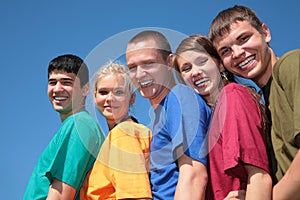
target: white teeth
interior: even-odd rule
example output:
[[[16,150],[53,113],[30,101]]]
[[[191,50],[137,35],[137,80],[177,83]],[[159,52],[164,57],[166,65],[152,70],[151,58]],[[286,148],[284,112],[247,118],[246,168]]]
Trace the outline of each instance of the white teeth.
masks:
[[[239,67],[243,69],[243,68],[247,67],[247,66],[251,61],[255,59],[255,56],[252,56],[248,58],[241,63],[240,62]]]
[[[202,80],[199,80],[195,82],[194,83],[195,86],[199,87],[204,85],[207,81],[206,79]]]
[[[68,99],[66,98],[68,97],[54,97],[54,99],[59,101],[64,100]]]
[[[151,85],[153,82],[153,80],[148,80],[150,81],[140,82],[140,85],[143,87]]]

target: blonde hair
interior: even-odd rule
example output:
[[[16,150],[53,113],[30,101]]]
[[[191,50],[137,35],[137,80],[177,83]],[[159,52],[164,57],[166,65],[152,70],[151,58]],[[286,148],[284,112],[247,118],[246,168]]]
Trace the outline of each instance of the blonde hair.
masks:
[[[128,73],[128,71],[125,66],[119,63],[115,63],[111,61],[108,62],[108,63],[104,65],[99,68],[95,75],[94,87],[94,91],[97,91],[97,85],[99,80],[104,77],[108,75],[114,74],[118,74],[122,76],[125,83],[125,88],[128,89],[130,95],[132,95],[134,93],[135,89],[133,84]]]

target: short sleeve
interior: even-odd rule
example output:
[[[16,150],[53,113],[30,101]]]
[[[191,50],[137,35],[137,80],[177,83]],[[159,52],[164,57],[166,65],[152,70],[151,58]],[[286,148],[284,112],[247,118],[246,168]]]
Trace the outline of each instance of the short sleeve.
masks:
[[[172,93],[168,99],[167,122],[169,131],[172,136],[174,145],[173,146],[173,152],[179,145],[183,145],[184,153],[193,159],[197,160],[207,166],[207,153],[206,148],[207,150],[206,140],[205,140],[210,120],[210,110],[202,98],[190,88],[186,86],[180,86],[173,89]],[[174,152],[172,156],[178,156],[174,159],[178,159],[179,155],[174,155]]]
[[[242,86],[235,84],[231,84],[226,87],[222,91],[219,101],[225,102],[226,109],[224,125],[221,133],[223,140],[222,150],[224,163],[224,171],[229,174],[235,176],[235,174],[245,174],[244,171],[243,164],[249,164],[261,168],[269,173],[267,152],[266,151],[265,138],[263,130],[261,113],[257,103],[248,90]],[[237,177],[244,179],[247,177]],[[219,112],[214,114],[220,114]]]

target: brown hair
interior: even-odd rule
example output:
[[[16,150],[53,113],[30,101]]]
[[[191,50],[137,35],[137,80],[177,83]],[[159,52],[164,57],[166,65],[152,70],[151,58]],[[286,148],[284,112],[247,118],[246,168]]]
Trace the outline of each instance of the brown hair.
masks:
[[[205,52],[215,59],[219,64],[223,64],[218,54],[211,41],[208,37],[201,35],[192,35],[181,41],[181,42],[177,48],[175,54],[177,55],[173,56],[172,63],[176,71],[180,73],[176,73],[177,77],[181,80],[184,80],[183,79],[180,72],[178,62],[176,57],[180,55],[182,53],[186,51],[192,51]],[[253,97],[258,105],[262,116],[263,121],[262,124],[264,131],[264,133],[267,133],[267,129],[269,128],[269,122],[266,113],[266,109],[265,105],[261,104],[261,95],[256,92],[255,89],[248,86],[243,85],[249,92]],[[227,83],[235,82],[233,74],[229,72],[225,69],[226,77],[226,79],[222,76],[223,81],[224,85],[229,84]],[[263,135],[264,139],[266,139],[266,135]]]
[[[233,6],[218,13],[218,14],[211,23],[209,31],[209,37],[212,42],[219,37],[223,37],[222,36],[230,31],[230,26],[238,21],[248,21],[258,32],[262,33],[262,24],[263,24],[257,16],[255,12],[251,9],[245,6],[237,5]]]

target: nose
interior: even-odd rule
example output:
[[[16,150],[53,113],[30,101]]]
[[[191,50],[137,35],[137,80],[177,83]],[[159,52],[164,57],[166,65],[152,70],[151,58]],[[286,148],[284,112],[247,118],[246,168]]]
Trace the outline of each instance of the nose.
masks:
[[[192,66],[191,73],[193,78],[194,77],[195,77],[201,74],[202,72],[202,71],[199,66],[197,67]]]
[[[144,76],[145,71],[144,70],[142,66],[137,66],[136,73],[136,78],[138,79]]]
[[[232,47],[232,56],[233,58],[237,58],[241,56],[244,52],[244,50],[238,45],[236,45]]]
[[[53,90],[54,92],[58,92],[63,90],[62,83],[61,85],[60,81],[57,81],[57,82],[54,87]]]
[[[108,101],[112,101],[114,98],[114,94],[111,92],[110,91],[107,95],[106,101],[107,100]]]

